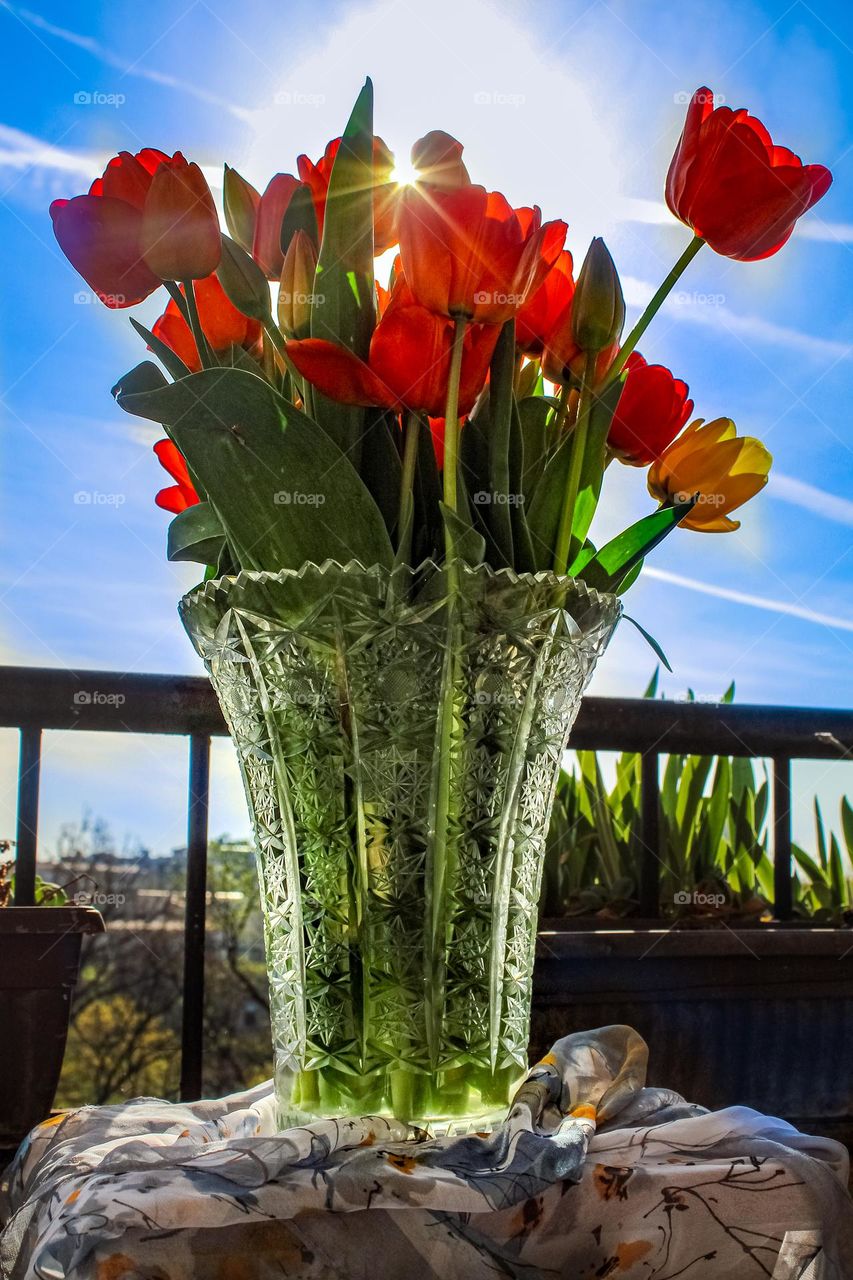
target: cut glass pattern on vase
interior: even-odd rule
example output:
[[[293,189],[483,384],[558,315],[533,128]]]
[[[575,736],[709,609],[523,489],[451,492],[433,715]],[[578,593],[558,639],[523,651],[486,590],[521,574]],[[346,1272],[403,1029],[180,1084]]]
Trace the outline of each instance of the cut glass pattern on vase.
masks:
[[[503,1117],[513,1088],[526,1071],[532,972],[542,862],[557,772],[584,688],[619,616],[619,603],[569,579],[459,566],[457,590],[449,597],[445,572],[431,565],[414,572],[329,563],[278,574],[248,573],[207,583],[183,599],[182,619],[212,678],[237,750],[257,844],[270,990],[277,1094],[282,1125],[313,1116],[382,1113],[433,1126],[485,1124]]]

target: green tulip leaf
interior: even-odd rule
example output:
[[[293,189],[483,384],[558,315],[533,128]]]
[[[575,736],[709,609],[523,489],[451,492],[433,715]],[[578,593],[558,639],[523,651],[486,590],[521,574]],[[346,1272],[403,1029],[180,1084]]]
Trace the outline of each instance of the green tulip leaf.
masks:
[[[217,513],[209,502],[200,502],[177,514],[169,525],[167,540],[167,556],[170,561],[185,561],[210,565],[217,565],[225,544],[225,534]]]
[[[602,591],[612,591],[617,588],[639,560],[643,558],[673,531],[694,505],[694,498],[666,507],[662,507],[638,521],[602,547],[578,575],[590,586]]]
[[[521,487],[527,506],[531,501],[537,484],[541,476],[547,459],[548,449],[548,422],[553,410],[553,400],[542,396],[529,396],[518,400],[518,412],[521,435],[523,442],[524,464]]]
[[[671,674],[673,670],[665,653],[659,643],[635,618],[623,613],[622,617],[634,626],[649,645],[660,661]]]
[[[591,406],[572,526],[572,547],[577,548],[582,545],[591,525],[599,501],[606,461],[606,445],[611,423],[625,382],[619,378],[594,399]]]
[[[491,361],[489,385],[490,415],[491,421],[487,439],[489,469],[488,502],[484,514],[500,565],[512,566],[514,562],[510,503],[513,498],[510,473],[510,443],[514,397],[513,390],[515,367],[515,329],[514,320],[503,324]],[[520,491],[521,478],[519,474],[516,482]]]
[[[137,365],[120,379],[111,389],[111,393],[116,399],[120,394],[141,394],[166,388],[170,385],[159,367],[150,360],[146,360]]]
[[[131,316],[130,322],[134,329],[145,341],[147,345],[158,358],[172,378],[176,380],[189,375],[191,371],[179,356],[164,342]]]
[[[368,78],[359,95],[343,134],[331,173],[325,208],[323,233],[315,277],[314,299],[311,310],[311,335],[342,345],[366,362],[375,322],[375,297],[373,267],[373,85]],[[363,410],[335,402],[315,391],[315,414],[321,425],[355,464],[359,464]]]
[[[219,368],[195,374],[174,383],[147,390],[137,390],[138,376],[116,388],[117,401],[126,411],[162,423],[207,493],[216,495],[212,502],[228,541],[242,568],[264,570],[297,569],[306,562],[358,560],[366,566],[391,564],[394,554],[381,512],[351,462],[314,422],[282,400],[265,381],[243,370]]]
[[[439,505],[442,517],[453,538],[457,558],[474,567],[482,563],[486,550],[486,541],[470,522],[440,502]]]

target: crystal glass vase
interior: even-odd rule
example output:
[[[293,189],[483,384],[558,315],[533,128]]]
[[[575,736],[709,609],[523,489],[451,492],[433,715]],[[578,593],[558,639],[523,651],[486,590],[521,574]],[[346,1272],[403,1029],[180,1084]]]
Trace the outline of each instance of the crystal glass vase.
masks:
[[[546,836],[559,765],[585,686],[619,616],[619,602],[572,579],[463,566],[385,569],[328,563],[276,574],[250,572],[205,583],[181,601],[181,618],[212,679],[237,751],[257,846],[269,978],[277,1096],[282,1126],[317,1116],[387,1114],[442,1130],[484,1126],[503,1117],[513,1089],[525,1071],[538,898]]]

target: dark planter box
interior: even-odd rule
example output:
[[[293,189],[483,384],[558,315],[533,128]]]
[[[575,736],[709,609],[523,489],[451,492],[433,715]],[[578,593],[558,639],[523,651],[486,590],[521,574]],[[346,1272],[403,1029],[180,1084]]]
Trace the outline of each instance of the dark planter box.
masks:
[[[559,1037],[573,1031],[620,1023],[633,1026],[650,1045],[648,1083],[673,1088],[690,1100],[714,1109],[739,1103],[789,1120],[806,1130],[853,1141],[853,931],[806,927],[694,928],[675,931],[656,924],[621,922],[608,925],[542,920],[538,937],[531,1032],[531,1055],[534,1062]]]
[[[89,907],[11,907],[0,910],[0,1148],[15,1148],[31,1128],[49,1115],[59,1079],[68,1031],[71,1000],[78,973],[82,935],[104,931],[102,915]]]

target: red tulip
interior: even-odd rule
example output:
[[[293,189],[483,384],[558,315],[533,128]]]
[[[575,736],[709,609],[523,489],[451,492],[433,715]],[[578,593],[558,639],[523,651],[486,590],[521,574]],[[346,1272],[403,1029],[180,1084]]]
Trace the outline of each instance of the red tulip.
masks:
[[[194,289],[202,330],[214,351],[223,353],[235,345],[250,351],[260,343],[262,331],[260,323],[245,316],[229,301],[215,274],[196,282]],[[171,299],[164,313],[153,325],[152,333],[178,355],[192,372],[198,372],[202,367],[192,333],[175,301]]]
[[[399,281],[373,335],[367,364],[347,350],[325,340],[312,338],[288,343],[287,352],[298,371],[327,396],[344,403],[400,410],[404,408],[437,416],[445,409],[454,323],[437,316],[415,302],[404,280]],[[465,335],[459,391],[459,416],[469,413],[482,389],[499,331],[496,327],[473,325]]]
[[[451,190],[408,188],[403,191],[397,214],[403,270],[417,300],[436,314],[498,325],[511,318],[539,287],[561,253],[567,228],[564,222],[542,224],[539,210],[514,210],[501,193],[487,193],[482,186],[470,185]]]
[[[516,315],[516,344],[522,352],[532,357],[541,356],[552,334],[559,330],[560,326],[570,320],[574,287],[572,254],[567,250],[563,250],[553,268],[548,272],[539,288],[527,300]]]
[[[833,175],[822,165],[805,165],[788,149],[774,145],[764,125],[744,109],[715,108],[712,91],[703,87],[695,92],[689,106],[683,132],[670,166],[666,184],[666,199],[670,210],[718,253],[731,258],[748,261],[765,258],[778,251],[790,236],[797,219],[827,193]]]
[[[155,171],[144,203],[140,236],[141,251],[149,269],[162,280],[204,279],[215,271],[221,256],[221,237],[217,214],[208,185],[198,165],[189,162],[178,152],[170,159],[164,159]]]
[[[130,307],[148,296],[162,283],[141,258],[140,239],[143,206],[155,171],[169,157],[156,149],[144,149],[135,155],[125,151],[112,158],[102,176],[93,182],[87,195],[54,201],[49,208],[55,235],[65,255],[102,301],[111,308]]]
[[[252,255],[269,280],[278,280],[281,274],[284,258],[281,242],[281,229],[283,220],[293,195],[302,185],[298,179],[289,174],[279,173],[271,179],[261,197],[256,217]]]
[[[163,439],[152,446],[161,464],[176,483],[159,491],[155,497],[155,502],[159,507],[176,514],[201,501],[191,481],[185,459],[171,440]]]
[[[627,376],[608,435],[608,446],[623,462],[636,466],[647,466],[656,461],[685,425],[693,409],[693,402],[688,397],[688,385],[675,377],[662,365],[650,365],[637,353],[633,353],[626,362]]]
[[[470,184],[470,177],[462,158],[463,144],[442,130],[433,130],[417,141],[411,149],[411,163],[417,174],[417,183],[449,190]]]
[[[395,164],[393,155],[380,137],[374,137],[373,156],[373,197],[374,251],[378,255],[390,248],[397,242],[396,225],[396,213],[399,188],[390,178]],[[315,165],[304,153],[297,158],[297,168],[300,177],[311,189],[320,238],[322,238],[326,200],[334,162],[342,141],[340,137],[329,142],[322,157]]]

